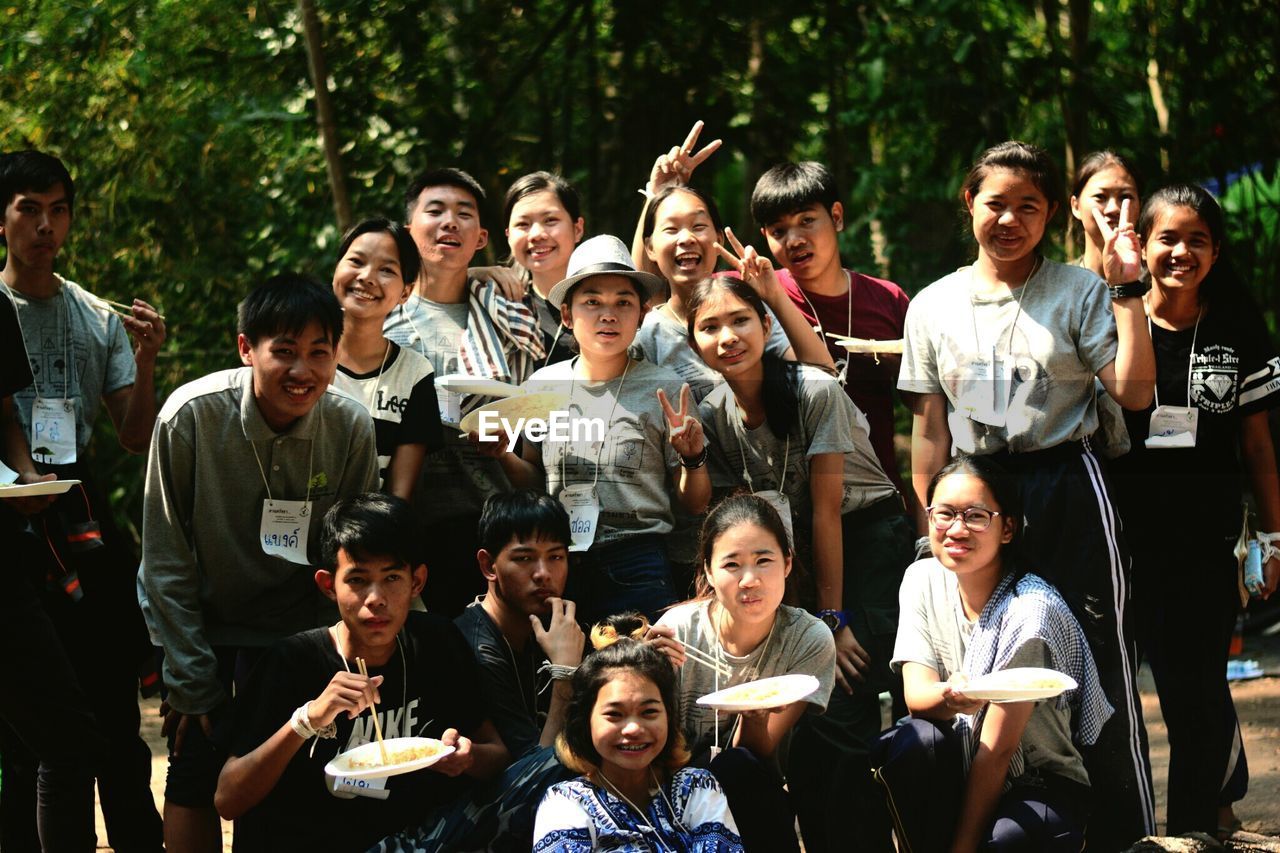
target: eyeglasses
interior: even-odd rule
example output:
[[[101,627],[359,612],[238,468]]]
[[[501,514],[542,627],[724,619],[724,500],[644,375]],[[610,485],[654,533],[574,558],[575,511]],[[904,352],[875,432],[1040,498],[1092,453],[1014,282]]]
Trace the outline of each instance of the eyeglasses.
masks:
[[[937,530],[948,530],[958,518],[962,519],[963,525],[972,532],[983,532],[990,527],[995,517],[1002,513],[979,507],[970,507],[963,510],[958,510],[948,505],[926,507],[927,516]]]

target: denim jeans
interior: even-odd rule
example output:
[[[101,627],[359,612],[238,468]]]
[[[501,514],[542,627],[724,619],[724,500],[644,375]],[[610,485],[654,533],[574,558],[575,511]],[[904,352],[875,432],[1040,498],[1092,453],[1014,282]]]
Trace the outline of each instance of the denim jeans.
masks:
[[[664,609],[676,601],[665,544],[661,535],[644,534],[592,547],[571,568],[567,595],[576,602],[579,621],[590,626],[611,615],[629,611],[638,611],[654,622]]]

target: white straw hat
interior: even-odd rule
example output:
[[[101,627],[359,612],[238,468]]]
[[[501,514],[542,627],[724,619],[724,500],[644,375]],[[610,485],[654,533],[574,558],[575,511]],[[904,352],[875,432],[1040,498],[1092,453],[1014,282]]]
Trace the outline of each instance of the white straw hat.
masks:
[[[620,275],[635,281],[642,303],[661,290],[663,283],[661,278],[650,273],[638,271],[634,266],[630,252],[618,237],[610,235],[598,235],[579,244],[572,254],[567,267],[567,277],[553,286],[548,295],[547,301],[556,306],[562,306],[571,288],[581,281],[592,276],[604,274]]]

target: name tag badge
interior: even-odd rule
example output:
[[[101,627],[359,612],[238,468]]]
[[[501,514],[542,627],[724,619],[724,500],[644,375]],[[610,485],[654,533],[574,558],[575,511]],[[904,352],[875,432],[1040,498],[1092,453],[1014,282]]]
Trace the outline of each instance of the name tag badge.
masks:
[[[956,408],[971,420],[990,426],[1006,427],[1008,404],[1011,393],[1013,366],[1011,362],[993,351],[988,357],[970,358],[965,365],[958,389]]]
[[[562,489],[558,498],[570,517],[571,540],[570,551],[587,551],[593,544],[597,529],[600,510],[599,498],[591,484],[575,484]]]
[[[1155,408],[1150,417],[1149,433],[1144,443],[1148,449],[1193,448],[1196,444],[1199,408],[1194,407],[1172,406],[1160,405]]]
[[[457,427],[461,420],[461,413],[462,395],[458,393],[436,386],[439,416],[443,424],[450,426]]]
[[[328,778],[330,792],[340,798],[365,797],[375,799],[384,800],[388,798],[390,791],[386,789],[387,777],[366,779],[340,776]]]
[[[50,399],[37,397],[32,406],[30,443],[32,459],[43,464],[61,465],[76,462],[76,398]]]
[[[769,503],[778,513],[786,530],[790,543],[794,549],[795,540],[793,529],[793,522],[789,499],[786,495],[777,490],[760,490],[753,494]]]
[[[281,557],[291,562],[303,565],[311,565],[307,555],[307,548],[312,502],[265,499],[263,503],[260,530],[260,535],[263,551],[268,555]]]

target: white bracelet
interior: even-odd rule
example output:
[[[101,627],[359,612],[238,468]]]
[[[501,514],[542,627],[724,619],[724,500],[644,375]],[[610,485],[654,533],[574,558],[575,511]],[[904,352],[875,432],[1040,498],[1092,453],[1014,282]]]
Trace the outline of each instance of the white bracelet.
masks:
[[[1280,548],[1277,547],[1276,543],[1280,543],[1280,532],[1257,532],[1256,537],[1258,542],[1261,555],[1261,561],[1264,566],[1272,558],[1280,555]]]
[[[538,670],[539,673],[548,672],[551,680],[555,681],[570,680],[573,676],[577,668],[548,662],[543,664]]]
[[[336,738],[336,723],[332,722],[318,729],[314,727],[310,720],[308,711],[309,703],[303,703],[293,714],[290,720],[290,726],[297,735],[305,740],[315,737]]]

